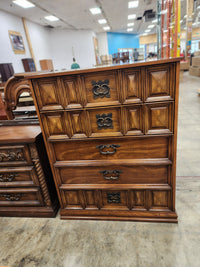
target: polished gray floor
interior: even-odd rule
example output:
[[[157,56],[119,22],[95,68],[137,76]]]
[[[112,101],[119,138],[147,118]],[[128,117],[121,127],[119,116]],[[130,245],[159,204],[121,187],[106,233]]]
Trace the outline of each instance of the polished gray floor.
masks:
[[[199,177],[181,177],[177,178],[177,212],[179,216],[179,224],[151,223],[120,222],[104,221],[61,221],[58,216],[54,219],[10,218],[0,218],[0,266],[25,267],[120,267],[200,267],[200,166],[198,162],[200,154],[200,97],[198,97],[196,91],[200,82],[200,78],[194,78],[185,73],[184,83],[181,83],[180,89],[179,122],[177,176],[199,176]]]

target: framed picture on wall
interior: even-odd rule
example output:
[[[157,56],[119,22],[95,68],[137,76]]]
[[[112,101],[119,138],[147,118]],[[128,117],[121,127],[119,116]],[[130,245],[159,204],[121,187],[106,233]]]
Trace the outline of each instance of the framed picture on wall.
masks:
[[[22,36],[19,32],[17,32],[9,30],[9,35],[13,50],[15,54],[23,54],[25,53],[25,49]]]

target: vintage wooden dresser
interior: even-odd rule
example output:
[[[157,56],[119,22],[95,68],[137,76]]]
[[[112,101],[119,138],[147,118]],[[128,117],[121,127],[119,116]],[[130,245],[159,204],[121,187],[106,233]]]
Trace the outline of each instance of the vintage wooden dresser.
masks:
[[[177,112],[178,108],[179,70],[179,58],[174,59],[119,65],[64,72],[25,74],[15,75],[18,79],[26,77],[30,82],[34,99],[54,177],[61,206],[61,219],[69,219],[129,220],[144,221],[177,222],[177,215],[175,209],[176,169]]]
[[[15,216],[22,217],[20,216],[33,217],[55,217],[59,207],[53,179],[48,161],[40,127],[35,125],[20,125],[20,123],[13,125],[17,122],[11,122],[0,126],[0,216]]]

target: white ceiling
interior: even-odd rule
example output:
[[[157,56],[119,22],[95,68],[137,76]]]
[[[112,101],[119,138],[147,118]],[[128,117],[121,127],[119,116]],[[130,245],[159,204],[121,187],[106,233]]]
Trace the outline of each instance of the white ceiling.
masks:
[[[157,0],[139,0],[139,4],[138,8],[127,9],[129,0],[29,0],[36,5],[36,7],[24,9],[12,3],[12,0],[0,0],[0,9],[7,11],[20,17],[24,17],[34,22],[44,26],[50,25],[50,26],[69,29],[77,29],[92,30],[98,33],[103,31],[103,25],[98,24],[98,19],[106,18],[111,29],[111,31],[126,32],[128,22],[134,22],[133,33],[141,34],[147,29],[148,25],[153,24],[150,22],[145,22],[142,20],[128,20],[128,14],[136,14],[137,17],[142,17],[145,10],[151,9],[156,12]],[[89,10],[90,8],[99,6],[103,13],[96,15],[92,15]],[[54,15],[61,20],[54,22],[48,22],[43,18],[48,15]],[[181,3],[181,18],[186,14],[186,0],[182,0]],[[194,16],[194,21],[200,11],[200,10],[196,10]],[[156,30],[155,26],[150,33],[154,33]],[[181,26],[185,27],[185,19]],[[200,0],[195,1],[200,5]]]

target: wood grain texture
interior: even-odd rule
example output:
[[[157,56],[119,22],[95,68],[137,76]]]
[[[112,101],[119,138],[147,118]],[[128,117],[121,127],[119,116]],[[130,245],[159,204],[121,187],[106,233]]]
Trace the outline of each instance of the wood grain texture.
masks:
[[[178,90],[178,71],[179,59],[171,59],[158,61],[72,71],[60,73],[38,73],[27,76],[32,80],[33,88],[31,87],[47,150],[61,206],[61,218],[107,219],[157,221],[177,222],[177,216],[175,212],[175,166]]]

